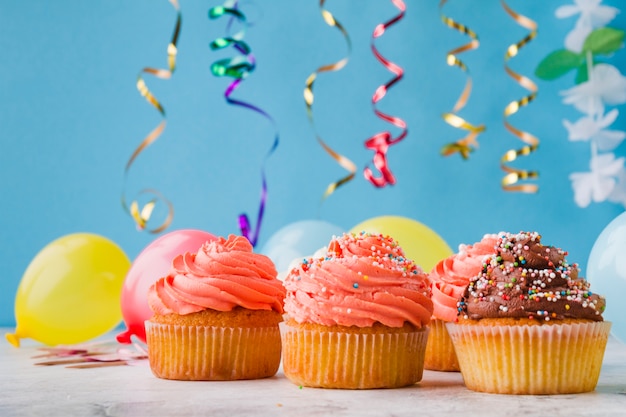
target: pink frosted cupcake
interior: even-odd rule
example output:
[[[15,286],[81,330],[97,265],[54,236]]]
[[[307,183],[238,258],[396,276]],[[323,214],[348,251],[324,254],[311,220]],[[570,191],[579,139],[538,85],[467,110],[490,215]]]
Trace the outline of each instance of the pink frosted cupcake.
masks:
[[[362,233],[358,235],[347,234],[331,240],[325,257],[305,259],[299,266],[291,270],[285,280],[287,291],[285,309],[290,317],[283,329],[283,367],[285,375],[295,384],[314,387],[354,389],[391,388],[410,385],[422,380],[423,361],[432,309],[428,279],[419,267],[405,257],[404,252],[391,237]]]
[[[263,255],[252,253],[252,246],[245,237],[230,235],[227,239],[221,238],[204,244],[196,254],[188,253],[175,257],[170,275],[158,280],[149,290],[148,301],[154,315],[146,324],[150,368],[157,377],[178,380],[224,380],[255,379],[273,376],[278,371],[281,355],[281,343],[279,327],[282,318],[285,290],[281,282],[276,278],[277,272],[271,260]]]
[[[452,342],[445,327],[445,322],[456,322],[458,312],[457,303],[461,298],[471,278],[480,272],[485,258],[495,253],[495,248],[497,237],[494,233],[483,236],[481,241],[471,245],[460,245],[458,253],[438,262],[429,274],[431,284],[433,307],[433,316],[430,326],[430,331],[425,358],[425,369],[441,371],[459,371],[459,366]]]

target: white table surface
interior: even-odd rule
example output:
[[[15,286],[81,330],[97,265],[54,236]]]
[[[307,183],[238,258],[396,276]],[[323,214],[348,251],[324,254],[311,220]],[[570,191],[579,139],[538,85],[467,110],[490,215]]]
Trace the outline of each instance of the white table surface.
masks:
[[[252,381],[204,382],[171,381],[159,379],[153,376],[146,361],[135,366],[122,366],[86,369],[72,369],[61,366],[35,366],[33,356],[40,353],[41,344],[25,340],[20,348],[13,347],[1,337],[0,346],[0,416],[153,416],[291,416],[295,417],[316,416],[505,416],[626,416],[626,346],[613,338],[609,341],[599,382],[594,392],[582,394],[547,396],[516,396],[476,393],[465,388],[460,374],[426,371],[421,382],[409,388],[380,390],[339,390],[300,388],[285,378],[281,370],[274,378]],[[0,329],[3,334],[13,329]]]

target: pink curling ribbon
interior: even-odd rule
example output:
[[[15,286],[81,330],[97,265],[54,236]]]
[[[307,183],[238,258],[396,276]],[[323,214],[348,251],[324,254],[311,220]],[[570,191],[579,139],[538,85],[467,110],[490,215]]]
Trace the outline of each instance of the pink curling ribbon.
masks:
[[[382,56],[375,46],[375,39],[381,37],[390,26],[396,23],[403,18],[406,10],[406,4],[401,0],[392,0],[392,3],[400,10],[399,14],[388,21],[380,24],[375,27],[371,41],[371,48],[373,53],[380,63],[387,69],[395,75],[389,82],[377,88],[372,98],[372,104],[376,115],[385,121],[403,130],[395,139],[389,131],[379,132],[365,141],[365,147],[374,151],[373,162],[374,166],[382,174],[376,178],[371,168],[367,167],[364,170],[364,177],[375,186],[380,188],[389,184],[394,185],[397,181],[388,166],[386,154],[390,146],[396,144],[406,137],[408,132],[406,122],[398,117],[389,115],[382,112],[375,107],[377,103],[384,98],[389,88],[402,79],[404,71],[401,67]]]
[[[155,142],[165,129],[166,123],[165,110],[161,104],[148,88],[141,74],[145,73],[161,79],[170,79],[176,67],[177,43],[180,32],[181,24],[181,13],[177,0],[169,0],[177,12],[177,17],[174,32],[167,49],[168,59],[168,69],[161,69],[149,67],[143,68],[137,79],[136,86],[141,95],[160,113],[162,120],[159,125],[149,133],[135,150],[127,162],[124,172],[124,184],[121,199],[122,206],[135,222],[138,230],[147,230],[151,233],[158,233],[166,229],[170,224],[173,218],[174,211],[172,203],[157,190],[153,189],[143,189],[138,193],[139,195],[150,194],[154,196],[151,200],[140,208],[137,200],[133,200],[129,206],[127,203],[125,195],[125,186],[130,168],[135,160],[143,151],[146,148]],[[168,213],[164,221],[159,226],[152,229],[147,229],[147,225],[152,215],[154,209],[158,201],[164,202],[168,208]]]
[[[329,155],[343,168],[349,173],[346,176],[328,185],[322,198],[323,200],[332,194],[336,189],[352,180],[356,172],[356,165],[349,159],[333,150],[320,136],[317,132],[313,119],[313,112],[312,110],[314,101],[313,86],[315,81],[320,73],[332,71],[338,71],[345,67],[352,49],[350,37],[345,29],[328,10],[324,9],[325,0],[320,0],[320,7],[322,16],[327,24],[332,27],[336,27],[342,34],[346,41],[348,49],[347,56],[334,63],[322,65],[307,77],[305,84],[304,97],[308,119],[314,130],[318,142]]]
[[[253,72],[256,66],[256,60],[247,43],[243,41],[246,27],[249,25],[244,14],[238,8],[238,0],[226,0],[223,5],[211,8],[208,14],[210,19],[216,19],[226,15],[230,17],[228,28],[235,21],[243,24],[243,28],[238,32],[232,35],[219,38],[210,43],[211,50],[217,50],[229,47],[233,48],[241,55],[216,61],[211,65],[211,71],[214,76],[220,77],[225,76],[234,78],[225,91],[224,95],[227,103],[251,110],[263,116],[273,125],[275,133],[273,143],[265,158],[261,171],[261,179],[262,183],[256,228],[253,233],[248,216],[244,213],[239,216],[239,224],[242,235],[248,239],[253,246],[257,244],[265,208],[268,192],[264,166],[268,158],[277,149],[279,142],[279,136],[275,121],[271,116],[259,107],[243,101],[231,98],[232,94],[249,74]]]

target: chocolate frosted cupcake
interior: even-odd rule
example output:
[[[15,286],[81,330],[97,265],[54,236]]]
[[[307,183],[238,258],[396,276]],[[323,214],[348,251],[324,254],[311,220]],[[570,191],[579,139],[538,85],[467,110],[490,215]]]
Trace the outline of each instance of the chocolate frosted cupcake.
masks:
[[[480,273],[472,278],[459,305],[460,316],[457,323],[448,323],[447,327],[455,348],[463,377],[468,388],[477,391],[512,394],[560,394],[592,391],[596,386],[611,325],[603,320],[602,313],[605,308],[605,299],[591,292],[589,283],[578,275],[578,265],[567,263],[564,250],[541,244],[539,233],[522,233],[517,234],[503,233],[498,235],[496,254],[487,259]]]

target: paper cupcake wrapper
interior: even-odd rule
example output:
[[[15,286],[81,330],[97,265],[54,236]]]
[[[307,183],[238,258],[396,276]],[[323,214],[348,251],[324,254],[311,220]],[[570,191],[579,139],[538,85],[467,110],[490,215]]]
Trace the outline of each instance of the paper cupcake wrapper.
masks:
[[[428,328],[421,331],[405,333],[371,334],[317,331],[284,325],[282,334],[283,352],[283,369],[286,377],[297,385],[313,387],[355,389],[392,388],[411,385],[421,380],[423,372],[423,362],[428,333]]]
[[[458,371],[460,370],[458,361],[453,344],[446,327],[446,322],[438,319],[433,319],[429,325],[430,329],[426,350],[424,368],[429,370],[442,371]]]
[[[181,380],[224,380],[257,379],[275,375],[280,365],[281,349],[280,332],[278,326],[266,328],[238,328],[160,324],[147,321],[146,326],[149,362],[153,373],[159,378]]]
[[[484,392],[506,394],[558,394],[579,393],[593,391],[598,382],[603,358],[611,326],[609,322],[590,322],[588,323],[506,326],[468,325],[448,323],[447,327],[455,347],[464,381],[468,389]]]

